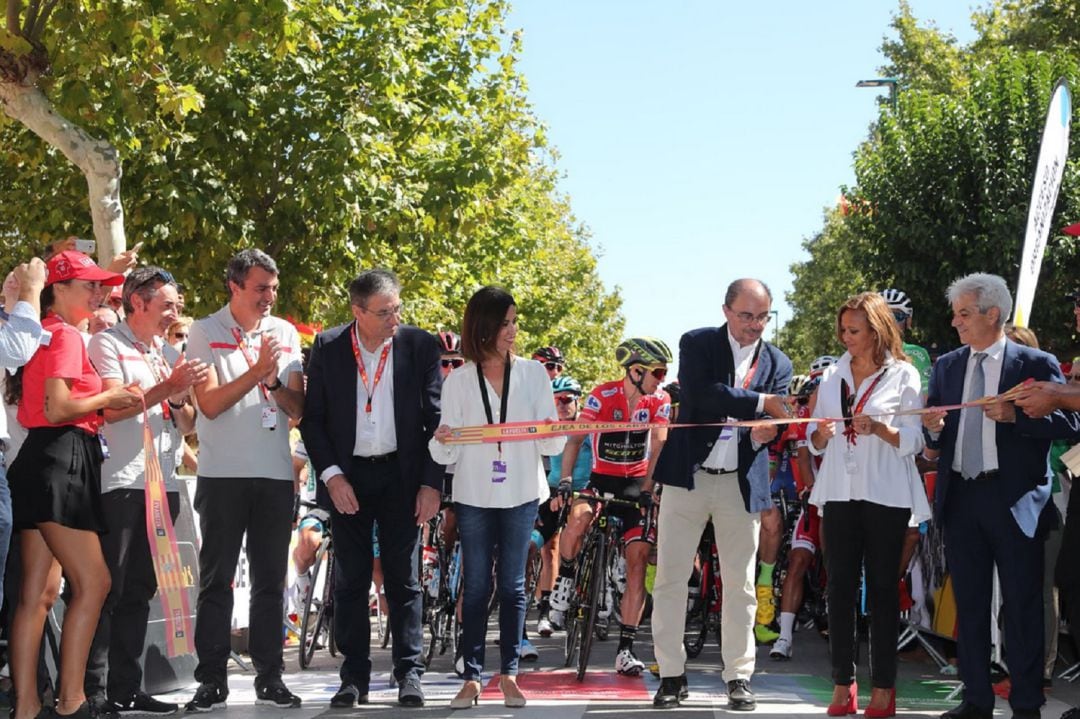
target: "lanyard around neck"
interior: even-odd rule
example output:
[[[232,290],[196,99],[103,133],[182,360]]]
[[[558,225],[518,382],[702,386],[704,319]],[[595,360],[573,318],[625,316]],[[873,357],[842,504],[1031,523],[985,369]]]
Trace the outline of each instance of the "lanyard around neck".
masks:
[[[507,354],[504,366],[503,384],[501,397],[499,422],[495,423],[487,392],[486,383],[481,362],[476,363],[481,398],[483,403],[488,424],[501,424],[506,422],[510,384],[511,363],[509,354]],[[497,442],[497,447],[501,456],[501,442]]]
[[[384,344],[375,372],[370,389],[368,387],[368,377],[365,363],[361,354],[358,329],[355,325],[352,334],[352,343],[354,356],[362,384],[367,397],[365,407],[365,412],[370,415],[372,411],[372,402],[375,391],[384,371],[392,344],[392,340],[387,340]]]

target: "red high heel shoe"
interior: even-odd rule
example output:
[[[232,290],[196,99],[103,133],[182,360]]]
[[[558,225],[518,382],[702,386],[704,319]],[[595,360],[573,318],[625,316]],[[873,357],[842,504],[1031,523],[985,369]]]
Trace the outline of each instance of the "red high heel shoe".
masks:
[[[896,692],[895,687],[890,690],[890,700],[888,706],[884,709],[875,709],[868,706],[865,711],[865,717],[868,719],[887,719],[896,716]]]
[[[827,711],[827,715],[833,717],[838,717],[856,714],[858,710],[857,699],[857,685],[854,681],[848,687],[848,695],[846,701],[842,703],[833,703],[828,706]]]

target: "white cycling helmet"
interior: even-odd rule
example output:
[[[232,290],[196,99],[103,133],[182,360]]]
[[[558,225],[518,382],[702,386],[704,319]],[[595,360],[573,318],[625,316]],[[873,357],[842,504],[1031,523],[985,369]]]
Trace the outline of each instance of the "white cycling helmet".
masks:
[[[810,374],[811,378],[821,374],[829,367],[837,363],[837,358],[829,355],[825,355],[817,358],[810,364]]]
[[[913,315],[913,307],[910,299],[902,290],[891,288],[882,291],[880,294],[890,309],[895,312],[901,312],[910,317]]]

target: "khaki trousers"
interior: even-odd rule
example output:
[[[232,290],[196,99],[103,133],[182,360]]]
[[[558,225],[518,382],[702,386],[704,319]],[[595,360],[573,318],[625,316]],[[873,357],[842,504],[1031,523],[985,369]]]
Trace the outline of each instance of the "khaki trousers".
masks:
[[[703,530],[712,517],[720,562],[723,587],[721,632],[722,638],[723,678],[725,682],[737,679],[749,680],[755,668],[755,645],[753,630],[757,605],[754,583],[760,523],[759,513],[747,513],[735,474],[713,475],[698,470],[694,477],[695,490],[672,486],[664,486],[659,510],[657,570],[653,593],[654,609],[652,617],[654,648],[662,677],[675,677],[684,673],[686,660],[683,638],[688,599],[687,584],[693,569],[695,555]]]

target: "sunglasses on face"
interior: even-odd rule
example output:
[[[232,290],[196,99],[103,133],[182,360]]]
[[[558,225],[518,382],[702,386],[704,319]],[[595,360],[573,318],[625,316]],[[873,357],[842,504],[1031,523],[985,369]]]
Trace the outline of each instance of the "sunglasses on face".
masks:
[[[902,324],[906,322],[908,318],[907,313],[895,309],[892,313],[895,320],[898,324]]]
[[[464,365],[465,361],[463,358],[447,358],[441,360],[441,366],[444,368],[453,367],[454,369],[459,368]]]
[[[562,369],[562,365],[554,362],[547,362],[543,364],[547,370],[551,371],[560,370]]]
[[[172,336],[175,339],[180,340],[188,338],[188,332],[174,332]]]
[[[642,366],[639,366],[639,368],[650,373],[654,378],[661,382],[665,380],[668,371],[666,367],[660,367],[650,368]]]
[[[555,398],[558,403],[562,405],[568,405],[573,403],[577,401],[577,397],[572,395],[565,395],[561,396],[558,396]]]

